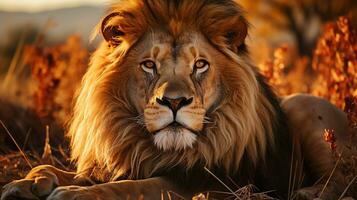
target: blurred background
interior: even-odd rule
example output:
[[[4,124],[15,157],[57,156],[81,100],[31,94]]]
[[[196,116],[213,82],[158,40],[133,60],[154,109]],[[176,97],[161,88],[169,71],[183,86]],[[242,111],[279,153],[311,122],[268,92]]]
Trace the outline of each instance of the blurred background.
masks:
[[[33,166],[39,164],[53,164],[64,169],[73,169],[68,158],[67,142],[64,138],[65,128],[71,113],[72,98],[87,67],[90,54],[102,38],[98,36],[93,42],[89,40],[92,31],[113,1],[86,0],[0,0],[0,186],[12,180],[23,176]],[[357,21],[357,0],[236,0],[241,4],[250,23],[250,29],[247,41],[253,60],[279,95],[287,95],[297,92],[311,93],[327,99],[346,112],[350,121],[351,135],[356,135],[357,123],[357,37],[356,33]],[[351,180],[357,173],[357,153],[345,162],[346,181]],[[325,141],[334,145],[331,137]]]

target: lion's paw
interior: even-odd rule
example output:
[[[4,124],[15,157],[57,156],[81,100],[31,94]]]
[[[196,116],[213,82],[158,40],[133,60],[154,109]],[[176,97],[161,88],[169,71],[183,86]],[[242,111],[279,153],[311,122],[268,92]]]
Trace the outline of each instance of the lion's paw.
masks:
[[[38,199],[45,196],[49,195],[53,190],[56,186],[56,180],[54,180],[50,177],[44,176],[39,176],[30,179],[26,179],[16,180],[4,186],[3,189],[2,193],[1,200],[7,200],[23,198],[24,199]]]
[[[99,200],[100,198],[97,193],[96,193],[88,188],[90,187],[74,186],[64,186],[60,187],[57,187],[51,194],[47,199],[48,200]]]
[[[25,199],[40,199],[35,195],[33,194],[32,190],[32,186],[34,182],[33,180],[29,180],[24,179],[20,180],[17,180],[10,183],[4,186],[3,189],[2,193],[1,200],[10,200],[22,198]]]

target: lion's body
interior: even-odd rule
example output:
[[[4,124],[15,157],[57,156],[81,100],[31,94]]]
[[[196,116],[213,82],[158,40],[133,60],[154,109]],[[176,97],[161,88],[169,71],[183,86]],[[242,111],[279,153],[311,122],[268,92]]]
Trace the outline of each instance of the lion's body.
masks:
[[[106,40],[94,54],[78,94],[69,132],[71,140],[72,159],[77,163],[77,174],[103,182],[120,181],[92,187],[104,192],[98,197],[116,199],[123,192],[136,197],[140,193],[152,195],[153,190],[173,190],[189,196],[197,192],[226,189],[212,176],[206,172],[205,167],[230,186],[254,184],[262,191],[277,191],[272,193],[278,197],[285,197],[298,187],[311,184],[318,179],[332,167],[332,162],[328,157],[328,146],[323,143],[322,136],[324,127],[344,132],[346,117],[331,105],[314,97],[293,97],[281,103],[250,61],[244,42],[247,31],[247,24],[238,5],[232,1],[198,0],[171,1],[167,0],[124,0],[113,6],[108,16],[102,20],[101,29]],[[315,158],[315,150],[323,152],[326,159]],[[306,101],[312,101],[306,113],[301,109]],[[320,107],[323,120],[316,120]],[[134,188],[132,192],[124,190],[129,184]],[[305,122],[306,118],[311,114],[313,122]],[[304,166],[303,160],[309,162],[309,169]],[[131,182],[119,182],[127,179],[137,181]],[[57,192],[50,197],[61,195],[63,193]],[[62,189],[74,192],[71,188]],[[312,145],[320,149],[307,147]],[[330,123],[336,118],[335,123]]]

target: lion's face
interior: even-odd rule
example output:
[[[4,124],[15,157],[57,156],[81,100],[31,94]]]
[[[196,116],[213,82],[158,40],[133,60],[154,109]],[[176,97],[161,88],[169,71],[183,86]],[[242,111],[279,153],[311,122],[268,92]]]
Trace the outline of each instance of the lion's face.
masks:
[[[216,60],[219,53],[198,33],[187,33],[176,39],[165,33],[156,33],[154,34],[148,34],[128,55],[135,61],[133,74],[135,73],[131,87],[135,87],[131,94],[132,101],[137,103],[137,108],[142,115],[145,127],[152,135],[154,143],[158,148],[163,150],[174,149],[179,150],[193,147],[193,145],[198,138],[204,128],[204,124],[210,122],[206,115],[210,110],[214,109],[214,103],[219,103],[219,96],[221,89],[219,86],[219,79]]]

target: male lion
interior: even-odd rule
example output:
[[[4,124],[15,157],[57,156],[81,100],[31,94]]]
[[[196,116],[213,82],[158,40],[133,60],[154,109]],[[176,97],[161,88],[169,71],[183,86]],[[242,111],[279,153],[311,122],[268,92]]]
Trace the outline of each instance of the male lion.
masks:
[[[109,14],[101,21],[100,28],[105,40],[94,54],[78,95],[69,131],[73,161],[77,163],[77,173],[62,171],[51,166],[40,166],[33,169],[24,179],[15,181],[5,186],[1,200],[18,198],[37,199],[48,196],[47,199],[136,199],[141,198],[150,199],[173,198],[179,195],[187,199],[197,193],[207,191],[228,191],[221,183],[206,171],[209,171],[234,190],[239,186],[253,184],[261,191],[272,191],[270,195],[280,198],[288,198],[296,188],[310,186],[329,171],[333,166],[329,148],[322,139],[323,128],[333,128],[337,136],[346,131],[347,124],[345,115],[326,101],[306,95],[293,96],[282,101],[278,99],[252,64],[244,42],[247,34],[247,23],[239,6],[232,0],[122,0],[113,6]],[[88,177],[100,184],[83,187],[82,177]],[[302,193],[308,198],[314,198],[313,188],[319,191],[319,185]]]

